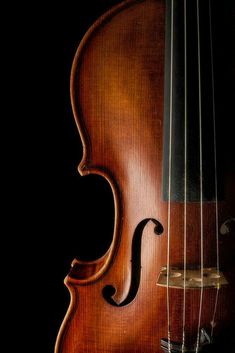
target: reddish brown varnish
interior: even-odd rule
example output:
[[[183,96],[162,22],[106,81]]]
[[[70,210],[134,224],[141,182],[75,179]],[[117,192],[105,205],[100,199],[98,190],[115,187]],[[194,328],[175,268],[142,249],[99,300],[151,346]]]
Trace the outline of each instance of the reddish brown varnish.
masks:
[[[160,339],[167,336],[166,290],[156,285],[158,274],[167,261],[167,202],[163,202],[161,197],[162,173],[164,66],[165,1],[161,0],[130,1],[120,4],[99,19],[88,32],[77,51],[73,65],[71,80],[71,91],[73,110],[84,147],[84,156],[79,168],[80,175],[99,174],[106,178],[112,187],[115,203],[115,227],[112,245],[104,257],[94,262],[86,263],[74,260],[72,268],[65,282],[71,294],[71,304],[58,336],[55,353],[161,353]],[[229,286],[220,290],[216,319],[215,336],[219,336],[235,319],[234,305],[230,306],[235,296],[234,285],[235,279],[232,271],[234,240],[225,239],[220,243],[221,265],[229,281]],[[154,234],[154,223],[150,220],[144,227],[141,246],[141,275],[139,289],[133,300],[126,306],[113,306],[104,299],[102,292],[105,285],[112,285],[116,290],[113,298],[117,304],[122,303],[128,295],[132,280],[131,265],[133,236],[138,225],[142,220],[152,218],[157,220],[165,227],[161,237]],[[172,203],[171,222],[171,238],[170,259],[171,265],[183,265],[183,203]],[[188,264],[200,264],[200,205],[196,203],[188,203],[188,246],[187,254]],[[203,203],[204,223],[204,244],[205,266],[216,266],[215,217],[215,203]],[[188,342],[195,342],[197,333],[200,290],[187,290],[186,301],[186,338]],[[172,340],[182,343],[183,290],[170,289],[170,298]],[[202,326],[209,329],[213,314],[216,294],[216,289],[205,289],[203,299]],[[226,200],[219,204],[219,225],[234,215],[235,199],[231,192],[233,182],[226,184]],[[229,175],[228,180],[235,180]]]

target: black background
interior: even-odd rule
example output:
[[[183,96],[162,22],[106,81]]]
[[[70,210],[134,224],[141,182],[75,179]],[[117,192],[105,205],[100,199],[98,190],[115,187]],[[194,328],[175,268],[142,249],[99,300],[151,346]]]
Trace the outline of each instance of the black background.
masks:
[[[81,39],[87,30],[97,18],[118,1],[81,1],[74,6],[64,5],[57,22],[59,37],[56,29],[55,38],[56,48],[51,51],[51,47],[49,43],[51,65],[54,77],[52,100],[49,104],[50,111],[44,119],[43,128],[48,126],[46,149],[50,150],[51,156],[44,151],[47,163],[45,173],[47,195],[45,195],[46,212],[44,211],[44,219],[43,226],[47,228],[44,239],[45,245],[49,236],[50,243],[45,251],[48,273],[46,269],[47,284],[45,288],[45,300],[47,308],[45,332],[47,336],[46,348],[49,352],[53,352],[55,340],[58,330],[69,304],[69,296],[68,291],[63,284],[63,280],[69,270],[71,261],[76,257],[80,259],[92,259],[97,258],[105,252],[111,242],[114,213],[112,195],[108,184],[100,177],[95,176],[83,177],[78,174],[77,167],[82,157],[82,148],[80,139],[71,109],[69,90],[70,71],[74,55]]]
[[[113,222],[113,203],[111,190],[106,182],[98,176],[80,177],[77,171],[77,167],[82,157],[82,148],[70,105],[69,84],[71,65],[78,45],[86,31],[94,21],[109,8],[120,1],[108,0],[87,0],[57,4],[40,3],[32,5],[18,4],[8,9],[9,20],[7,26],[11,34],[7,40],[11,75],[7,88],[10,93],[10,98],[4,120],[8,124],[10,133],[4,145],[3,151],[8,151],[5,170],[7,183],[2,185],[6,195],[4,208],[7,212],[4,236],[9,242],[9,246],[4,247],[7,259],[4,263],[7,275],[14,287],[12,301],[21,313],[16,317],[17,325],[11,317],[11,327],[16,331],[22,329],[21,337],[17,342],[20,349],[25,350],[28,345],[30,352],[52,353],[57,333],[69,303],[69,294],[62,282],[69,270],[71,261],[77,256],[81,259],[94,259],[104,253],[111,241]],[[217,28],[217,37],[225,49],[220,53],[218,62],[223,63],[224,70],[222,82],[227,85],[224,95],[227,101],[232,102],[230,74],[225,70],[232,64],[230,26],[225,27],[223,21]],[[229,151],[233,151],[233,131],[228,125],[234,115],[230,104],[227,110],[231,118],[226,118],[226,139]]]
[[[6,27],[12,30],[7,39],[7,47],[6,51],[9,56],[11,78],[9,80],[10,101],[7,105],[5,117],[9,131],[3,150],[6,155],[6,182],[3,186],[5,195],[4,202],[5,240],[6,258],[4,265],[7,278],[14,289],[5,291],[14,313],[7,315],[10,322],[9,327],[14,336],[9,344],[16,344],[18,350],[33,352],[52,353],[59,328],[69,305],[69,292],[62,282],[69,271],[71,262],[75,257],[88,260],[98,258],[106,251],[112,238],[114,211],[111,189],[105,180],[97,176],[81,177],[76,169],[82,158],[82,146],[72,112],[69,91],[71,66],[76,51],[82,37],[95,20],[108,9],[120,1],[108,0],[95,1],[87,0],[83,1],[50,4],[41,2],[33,5],[23,4],[13,5],[8,10],[9,20]]]

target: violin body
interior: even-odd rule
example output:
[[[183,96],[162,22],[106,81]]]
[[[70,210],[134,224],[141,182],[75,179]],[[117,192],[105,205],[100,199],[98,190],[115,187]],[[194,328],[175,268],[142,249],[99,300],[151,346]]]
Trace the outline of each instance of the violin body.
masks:
[[[183,318],[185,322],[186,347],[194,347],[197,337],[201,295],[201,288],[170,288],[167,308],[166,285],[158,285],[159,275],[167,264],[169,252],[171,266],[182,270],[184,262],[184,236],[185,232],[184,213],[184,202],[172,201],[169,220],[169,202],[162,197],[163,171],[165,42],[165,0],[149,0],[139,1],[127,0],[108,12],[95,23],[85,36],[77,51],[73,65],[71,79],[71,93],[73,109],[84,149],[84,155],[78,169],[81,175],[98,174],[104,177],[112,188],[115,206],[115,219],[113,241],[106,254],[101,258],[92,262],[73,261],[72,268],[65,281],[71,295],[71,303],[57,338],[56,353],[159,353],[170,349],[161,347],[161,339],[167,339],[169,328],[167,309],[170,318],[172,342],[182,342]],[[215,284],[203,290],[200,326],[210,331],[213,326],[215,340],[224,347],[224,338],[235,320],[235,310],[233,302],[235,297],[234,247],[234,236],[225,232],[224,236],[219,233],[220,265],[227,284],[218,288]],[[201,265],[201,246],[203,241],[204,268],[214,268],[217,260],[215,202],[203,201],[203,221],[204,239],[201,238],[201,202],[187,202],[187,266],[191,268],[196,264]],[[233,218],[235,213],[234,174],[226,173],[224,179],[225,189],[223,199],[218,201],[218,217],[219,229],[226,229],[226,221]],[[230,342],[225,353],[234,353],[235,349]],[[170,250],[168,240],[168,231],[169,223],[171,230]],[[216,352],[216,347],[210,352]]]

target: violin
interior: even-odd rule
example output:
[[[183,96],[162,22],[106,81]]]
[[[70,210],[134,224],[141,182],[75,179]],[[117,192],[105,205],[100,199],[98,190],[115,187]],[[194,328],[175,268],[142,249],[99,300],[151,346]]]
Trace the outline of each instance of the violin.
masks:
[[[83,158],[78,168],[80,175],[97,174],[105,178],[110,185],[113,193],[115,209],[115,219],[113,239],[109,249],[101,258],[88,262],[75,259],[65,282],[71,296],[71,302],[57,337],[55,353],[162,353],[235,352],[234,334],[235,308],[235,194],[234,190],[235,176],[234,168],[225,168],[221,125],[226,118],[224,102],[220,100],[217,76],[215,25],[215,2],[208,0],[127,0],[115,6],[96,21],[85,35],[76,52],[71,72],[71,98],[74,115],[84,149]]]

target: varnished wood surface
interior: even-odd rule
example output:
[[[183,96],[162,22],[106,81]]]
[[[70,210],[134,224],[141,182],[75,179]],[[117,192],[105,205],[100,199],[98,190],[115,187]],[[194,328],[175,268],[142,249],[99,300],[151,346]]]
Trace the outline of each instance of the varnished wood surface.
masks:
[[[115,352],[130,353],[160,353],[160,339],[167,336],[166,289],[156,286],[157,278],[162,266],[167,264],[167,203],[162,201],[161,195],[162,175],[162,157],[164,57],[165,10],[164,0],[130,1],[123,3],[103,16],[88,32],[78,50],[74,61],[71,79],[71,94],[74,113],[84,147],[84,156],[78,170],[83,176],[92,173],[103,175],[111,185],[115,201],[115,227],[112,245],[106,255],[97,261],[88,264],[75,259],[72,269],[65,282],[71,294],[71,305],[60,331],[56,346],[56,353],[111,353]],[[154,233],[155,224],[150,220],[144,227],[141,244],[141,265],[139,289],[134,299],[127,306],[119,306],[127,298],[132,281],[132,251],[133,237],[137,227],[144,219],[155,219],[163,225],[164,231],[159,236]],[[188,265],[200,264],[200,205],[197,203],[187,204],[188,214],[187,235],[188,233],[187,260]],[[173,203],[171,215],[171,234],[170,261],[172,266],[183,264],[183,203]],[[215,218],[215,203],[203,203],[204,223],[204,239],[205,267],[216,266]],[[219,336],[235,318],[234,308],[229,305],[235,293],[231,272],[229,287],[220,290],[216,321],[215,334]],[[171,289],[170,297],[172,340],[182,342],[183,290]],[[197,333],[200,291],[187,291],[186,305],[187,341],[195,342]],[[202,319],[202,326],[209,329],[214,309],[216,293],[215,289],[209,289],[204,292]],[[234,215],[234,197],[230,194],[228,185],[229,198],[219,205],[219,223]],[[226,272],[231,271],[232,243],[227,242],[225,248],[221,245],[221,263]],[[117,305],[113,306],[104,299],[102,292],[106,285],[112,285],[116,290],[113,299]]]

